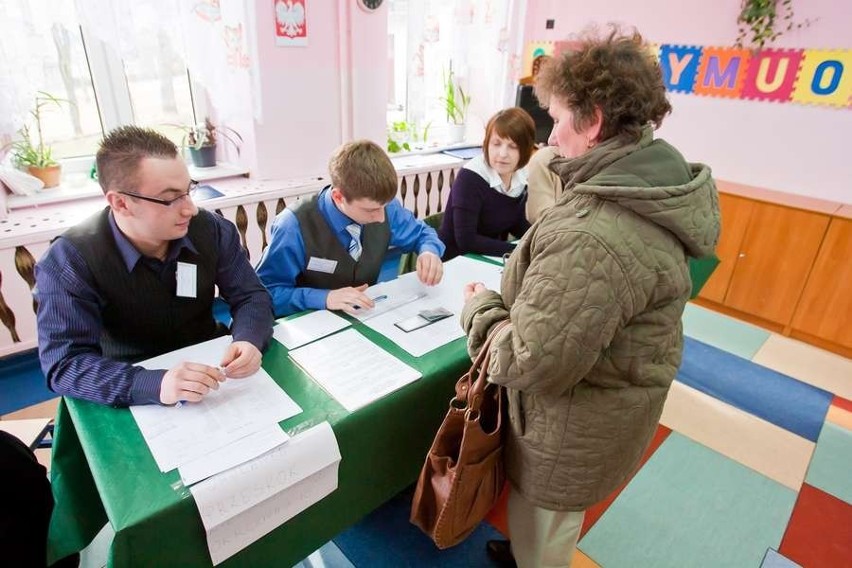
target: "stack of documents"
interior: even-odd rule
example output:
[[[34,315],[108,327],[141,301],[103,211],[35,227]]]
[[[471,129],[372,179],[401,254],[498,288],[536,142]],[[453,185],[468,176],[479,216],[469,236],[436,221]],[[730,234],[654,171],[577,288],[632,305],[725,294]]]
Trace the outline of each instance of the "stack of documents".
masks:
[[[371,297],[387,296],[376,307],[355,317],[387,338],[415,357],[419,357],[464,335],[459,319],[464,303],[463,289],[466,284],[477,281],[484,283],[487,288],[499,292],[502,267],[489,263],[464,257],[457,257],[445,263],[442,281],[437,286],[429,287],[422,284],[413,271],[396,279],[367,288],[366,294]],[[422,311],[443,308],[452,312],[453,316],[409,332],[402,331],[396,324],[416,316]]]
[[[249,460],[286,441],[288,437],[277,423],[299,413],[303,410],[280,388],[264,370],[260,369],[257,373],[245,378],[227,380],[197,403],[187,403],[180,406],[132,406],[131,411],[158,466],[163,473],[178,467],[184,484],[188,485]],[[229,335],[162,355],[139,363],[147,369],[170,369],[184,360],[214,366],[218,365],[232,340]]]
[[[355,330],[350,329],[289,352],[290,357],[343,406],[351,412],[356,410],[416,380],[422,376],[419,372],[388,353]]]
[[[273,337],[289,350],[293,349],[350,326],[348,321],[327,310],[319,310],[291,319],[281,320],[273,329]]]
[[[214,565],[218,564],[260,538],[335,490],[338,485],[338,468],[341,457],[333,431],[326,421],[295,436],[287,443],[247,463],[197,484],[190,489],[198,507],[207,537],[208,548]]]

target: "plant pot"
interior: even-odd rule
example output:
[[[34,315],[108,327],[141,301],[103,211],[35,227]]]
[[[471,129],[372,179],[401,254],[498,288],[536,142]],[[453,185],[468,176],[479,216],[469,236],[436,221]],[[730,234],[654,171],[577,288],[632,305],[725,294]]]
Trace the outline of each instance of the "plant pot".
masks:
[[[202,168],[207,167],[212,167],[216,166],[216,145],[209,146],[203,146],[198,149],[190,147],[190,153],[192,160],[194,166]]]
[[[60,184],[61,172],[61,165],[55,163],[55,165],[43,167],[28,166],[28,172],[29,174],[41,180],[44,184],[44,189],[56,187]]]
[[[465,136],[466,124],[449,124],[448,127],[449,136],[448,137],[448,142],[452,144],[464,142]]]

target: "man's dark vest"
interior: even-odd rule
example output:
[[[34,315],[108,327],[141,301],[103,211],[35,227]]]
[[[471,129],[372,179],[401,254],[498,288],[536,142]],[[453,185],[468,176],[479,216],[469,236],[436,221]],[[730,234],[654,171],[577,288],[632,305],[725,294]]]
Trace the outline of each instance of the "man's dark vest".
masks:
[[[300,230],[305,246],[305,258],[308,263],[312,257],[337,261],[336,267],[333,273],[305,269],[296,279],[297,286],[332,290],[367,283],[371,285],[376,283],[390,240],[390,230],[387,216],[383,223],[373,223],[362,225],[361,239],[362,251],[359,261],[355,262],[349,254],[347,246],[342,245],[317,206],[318,194],[291,207],[300,225]]]
[[[193,264],[197,267],[197,298],[176,297],[175,282],[163,283],[156,272],[141,259],[129,274],[108,222],[108,208],[69,230],[60,237],[69,240],[84,258],[94,279],[94,287],[102,299],[99,307],[102,320],[101,347],[104,357],[126,361],[141,360],[225,334],[227,330],[212,318],[212,305],[218,256],[216,231],[211,213],[201,210],[190,222],[188,236],[199,252],[197,255],[184,247],[176,260]]]

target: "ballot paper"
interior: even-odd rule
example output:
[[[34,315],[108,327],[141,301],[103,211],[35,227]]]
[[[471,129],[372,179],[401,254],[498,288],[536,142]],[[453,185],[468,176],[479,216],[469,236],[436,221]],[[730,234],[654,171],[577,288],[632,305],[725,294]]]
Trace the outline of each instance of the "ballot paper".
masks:
[[[160,470],[165,472],[202,457],[234,442],[300,413],[302,409],[279,387],[262,368],[249,377],[225,380],[216,391],[209,392],[200,402],[173,406],[146,405],[132,406],[130,410]],[[148,369],[168,369],[183,361],[191,361],[217,367],[232,339],[229,335],[165,354],[139,363],[139,365]]]
[[[192,486],[190,490],[195,500],[206,533],[208,548],[214,565],[221,563],[334,491],[338,485],[338,468],[341,457],[337,441],[330,425],[324,422],[294,436],[286,443],[248,462]]]
[[[348,321],[327,310],[318,310],[293,319],[281,320],[273,329],[273,338],[283,344],[287,349],[291,350],[325,336],[351,325]]]
[[[376,306],[377,312],[368,311],[357,316],[363,323],[381,334],[415,357],[419,357],[464,335],[459,319],[464,303],[463,287],[470,282],[483,282],[487,288],[499,292],[502,267],[489,263],[464,257],[457,257],[444,264],[444,272],[442,280],[438,285],[430,287],[421,283],[413,271],[396,279],[370,287],[365,293],[370,297],[387,296],[386,300]],[[450,310],[453,316],[409,332],[404,331],[396,324],[408,321],[422,312],[437,309]]]
[[[422,374],[391,355],[355,330],[350,329],[289,352],[290,357],[343,406],[351,412],[360,408],[420,378]]]
[[[278,446],[287,441],[289,437],[277,423],[272,425],[213,451],[192,461],[184,463],[178,468],[181,479],[185,486],[189,486],[221,472],[241,464],[266,452]]]

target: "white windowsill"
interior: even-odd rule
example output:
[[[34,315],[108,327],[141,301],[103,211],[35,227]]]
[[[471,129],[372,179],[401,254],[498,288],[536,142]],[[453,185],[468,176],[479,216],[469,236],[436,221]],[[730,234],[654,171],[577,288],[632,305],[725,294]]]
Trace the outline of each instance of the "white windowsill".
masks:
[[[86,199],[101,196],[103,191],[96,181],[89,179],[87,174],[77,173],[63,175],[62,183],[54,188],[43,189],[32,195],[6,195],[6,204],[8,209],[12,210]],[[188,167],[191,179],[198,181],[206,181],[244,176],[249,173],[247,168],[227,163],[220,163],[213,167],[207,168],[197,168],[189,163]]]

